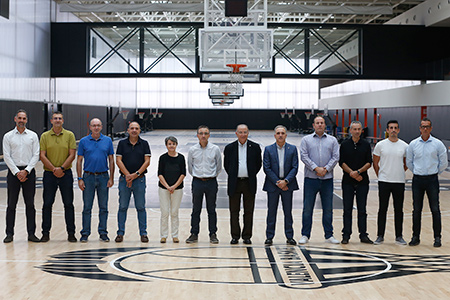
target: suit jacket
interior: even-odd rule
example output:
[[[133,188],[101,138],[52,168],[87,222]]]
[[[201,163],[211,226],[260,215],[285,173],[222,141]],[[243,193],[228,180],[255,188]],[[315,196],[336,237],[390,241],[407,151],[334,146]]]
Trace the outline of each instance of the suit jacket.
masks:
[[[225,147],[224,152],[224,168],[228,175],[228,187],[227,191],[229,196],[232,196],[235,192],[238,179],[238,139]],[[249,179],[250,191],[256,195],[257,184],[257,180],[256,176],[262,166],[261,151],[260,145],[247,139],[247,168]]]
[[[269,192],[275,192],[280,190],[276,183],[280,179],[279,174],[279,161],[278,156],[277,147],[276,143],[265,147],[263,162],[263,169],[266,175],[263,190]],[[285,145],[284,178],[289,181],[288,186],[289,190],[293,191],[299,189],[296,177],[298,170],[298,154],[296,146],[286,143]]]

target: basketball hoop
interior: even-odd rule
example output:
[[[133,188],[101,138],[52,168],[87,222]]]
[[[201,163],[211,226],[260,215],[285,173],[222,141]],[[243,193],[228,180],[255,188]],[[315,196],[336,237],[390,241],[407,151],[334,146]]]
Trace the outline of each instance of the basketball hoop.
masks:
[[[229,96],[231,92],[222,92],[223,96],[224,94],[223,100],[226,100],[230,98]]]
[[[162,112],[158,112],[157,114],[158,118],[162,118],[163,113]]]
[[[311,112],[305,112],[306,118],[308,120],[309,120],[312,114]]]
[[[138,112],[139,119],[143,120],[144,118],[145,112]]]
[[[238,87],[243,81],[243,75],[246,71],[244,69],[248,66],[245,64],[226,64],[227,67],[229,67],[230,82],[232,87],[235,91],[235,93],[237,93]]]
[[[293,114],[292,112],[288,112],[287,115],[288,113],[288,118],[291,119]]]
[[[317,116],[323,117],[324,115],[324,113],[317,113]]]
[[[281,119],[282,118],[284,118],[286,114],[285,112],[280,112]]]
[[[126,111],[124,110],[122,111],[123,119],[126,120],[127,120],[128,115],[129,111],[127,109]]]
[[[154,119],[155,117],[156,119],[156,117],[158,113],[157,112],[153,112],[151,113]]]

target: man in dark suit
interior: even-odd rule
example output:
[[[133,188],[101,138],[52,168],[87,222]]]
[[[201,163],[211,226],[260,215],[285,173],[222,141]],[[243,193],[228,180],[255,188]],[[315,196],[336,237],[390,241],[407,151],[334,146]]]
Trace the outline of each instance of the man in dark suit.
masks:
[[[239,124],[236,129],[237,140],[227,145],[224,150],[224,167],[228,175],[228,188],[227,190],[229,199],[231,234],[232,238],[230,244],[237,244],[241,235],[243,240],[244,244],[251,244],[253,221],[253,216],[257,184],[257,180],[256,176],[262,165],[260,145],[252,141],[248,140],[249,131],[248,126],[244,124]],[[243,220],[244,226],[242,232],[239,223],[240,204],[241,194],[243,197],[243,203],[244,211]]]
[[[275,135],[276,143],[269,146],[265,147],[263,163],[263,169],[266,175],[263,190],[267,192],[268,196],[268,205],[267,224],[265,245],[272,245],[272,241],[275,234],[275,227],[278,204],[280,195],[282,202],[284,215],[286,243],[292,245],[296,245],[296,241],[293,238],[293,224],[292,211],[293,191],[299,189],[296,177],[298,169],[298,154],[296,146],[286,143],[287,132],[286,127],[279,125],[275,127]]]

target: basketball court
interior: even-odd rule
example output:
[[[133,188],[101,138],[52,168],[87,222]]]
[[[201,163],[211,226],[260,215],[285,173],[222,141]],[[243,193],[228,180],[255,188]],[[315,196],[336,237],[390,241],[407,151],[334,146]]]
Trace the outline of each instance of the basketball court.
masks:
[[[450,264],[449,238],[450,206],[448,201],[450,184],[448,171],[441,176],[441,208],[443,223],[443,247],[433,248],[431,217],[428,207],[424,206],[421,244],[415,247],[395,245],[394,240],[392,203],[389,210],[385,243],[381,245],[369,245],[360,243],[356,233],[347,245],[325,244],[322,231],[320,204],[315,209],[313,230],[310,243],[304,246],[286,246],[283,230],[283,215],[280,207],[278,216],[277,229],[273,247],[265,247],[266,194],[262,190],[264,172],[259,173],[252,245],[230,245],[228,200],[226,194],[226,175],[223,171],[219,177],[219,188],[217,204],[219,245],[211,245],[208,238],[206,210],[203,211],[198,245],[183,242],[189,236],[191,204],[190,188],[191,176],[186,177],[183,198],[180,211],[180,244],[174,244],[169,237],[167,244],[159,244],[159,208],[156,171],[158,157],[165,152],[164,138],[171,134],[179,139],[179,152],[187,156],[188,148],[198,141],[194,130],[156,131],[141,135],[150,143],[152,154],[147,180],[146,202],[150,243],[140,243],[139,238],[136,213],[133,206],[129,209],[124,242],[119,244],[113,241],[117,227],[118,192],[116,175],[115,184],[110,190],[108,229],[111,243],[99,242],[95,227],[98,221],[96,205],[93,211],[93,230],[88,243],[69,243],[66,236],[62,202],[58,193],[53,212],[53,224],[49,243],[27,243],[23,199],[18,203],[14,241],[9,244],[0,243],[0,266],[3,271],[0,277],[0,285],[3,299],[145,299],[149,298],[168,299],[196,299],[203,297],[222,299],[300,298],[307,299],[415,299],[424,298],[447,299],[450,293],[448,287]],[[371,182],[368,203],[368,233],[373,240],[376,236],[377,188],[375,173],[370,169]],[[340,240],[342,227],[341,192],[340,187],[341,169],[335,167],[334,236]],[[408,170],[405,198],[404,237],[408,242],[411,236],[411,174]],[[300,239],[301,222],[302,190],[294,192],[294,239]],[[0,205],[0,231],[4,234],[6,203],[6,170],[0,171],[0,188],[2,195]],[[210,141],[220,146],[222,152],[224,146],[235,139],[234,132],[212,130]],[[274,142],[273,131],[250,131],[250,138],[265,147]],[[74,181],[77,239],[81,228],[82,194]],[[38,178],[35,202],[37,213],[37,236],[40,238],[42,198],[42,181]],[[302,136],[290,132],[287,141],[298,146]],[[303,186],[303,164],[297,177],[301,190]],[[42,177],[42,164],[38,163],[37,175]],[[357,232],[355,219],[353,229]]]

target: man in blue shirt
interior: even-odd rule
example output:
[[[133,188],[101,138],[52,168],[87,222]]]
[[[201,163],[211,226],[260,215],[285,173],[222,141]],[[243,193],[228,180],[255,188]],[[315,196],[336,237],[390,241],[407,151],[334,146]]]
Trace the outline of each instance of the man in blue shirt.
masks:
[[[114,183],[114,152],[111,138],[101,134],[102,126],[102,122],[97,118],[90,120],[90,126],[91,134],[81,139],[79,145],[77,163],[78,185],[83,192],[83,200],[84,206],[82,216],[82,227],[80,242],[87,242],[91,231],[91,214],[95,192],[97,190],[97,195],[99,210],[99,220],[98,231],[101,241],[109,242],[107,229],[108,207],[108,190]],[[84,158],[84,168],[81,166]],[[108,164],[110,172],[108,176]]]
[[[339,160],[339,146],[336,138],[325,133],[325,129],[326,125],[323,117],[319,116],[314,119],[313,125],[315,132],[304,137],[301,142],[300,149],[301,159],[304,164],[304,204],[302,218],[302,236],[298,243],[303,244],[308,243],[310,237],[312,226],[314,205],[317,193],[320,193],[322,204],[323,214],[322,221],[324,229],[326,242],[336,244],[340,243],[333,235],[332,217],[333,213],[333,170]]]
[[[145,205],[145,201],[146,181],[145,174],[150,163],[151,152],[148,142],[139,137],[141,131],[140,126],[137,122],[131,122],[127,130],[129,137],[120,141],[117,148],[116,155],[116,162],[121,174],[119,181],[119,199],[118,222],[118,231],[114,242],[122,242],[125,231],[125,224],[127,216],[127,212],[131,196],[133,194],[138,217],[139,230],[141,242],[147,243],[149,240],[147,234],[147,225]]]
[[[413,140],[409,145],[406,152],[406,162],[407,166],[414,175],[412,183],[413,201],[413,235],[409,245],[416,246],[420,244],[421,218],[425,191],[429,201],[430,209],[432,213],[434,237],[434,247],[441,247],[441,217],[439,203],[439,187],[438,174],[441,174],[446,168],[448,164],[446,147],[441,141],[431,136],[432,126],[431,119],[425,118],[421,121],[420,128],[421,136]]]

